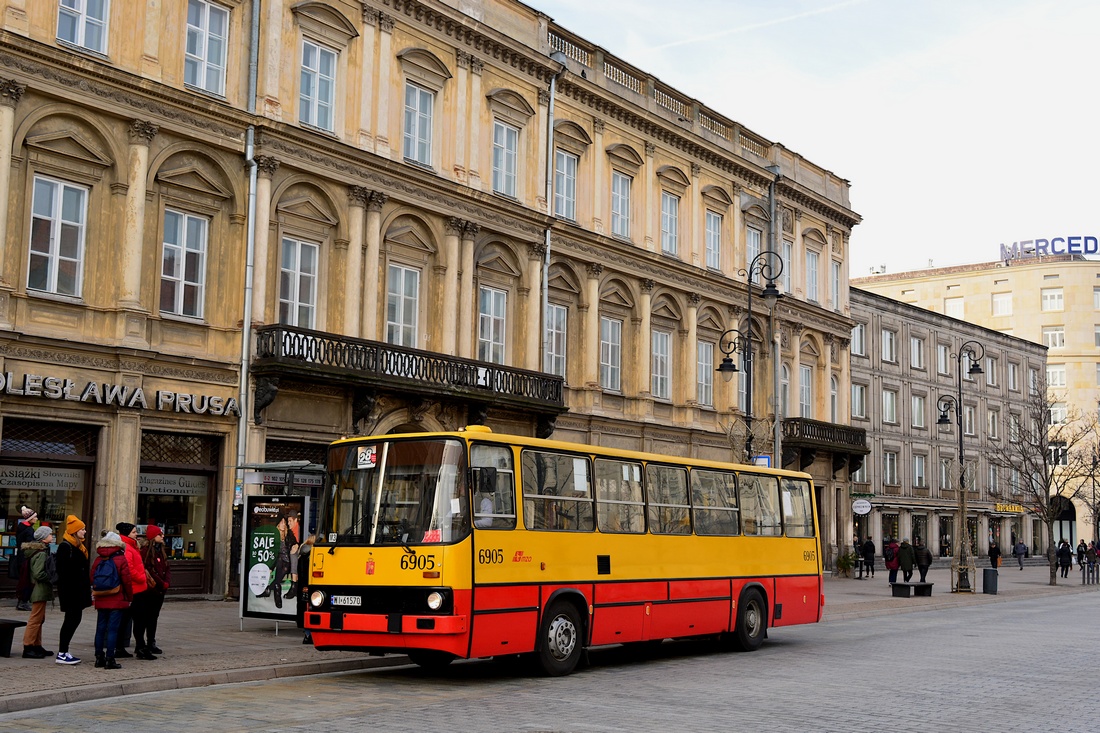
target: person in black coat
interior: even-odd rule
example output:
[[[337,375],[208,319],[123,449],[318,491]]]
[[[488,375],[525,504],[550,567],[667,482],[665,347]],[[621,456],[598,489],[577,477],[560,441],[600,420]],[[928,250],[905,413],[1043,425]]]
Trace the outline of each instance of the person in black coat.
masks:
[[[81,621],[84,609],[92,606],[88,551],[84,542],[86,531],[85,523],[74,515],[68,515],[66,522],[66,531],[58,545],[56,553],[56,565],[58,577],[57,587],[60,609],[65,617],[61,628],[56,663],[70,665],[79,664],[81,660],[69,654],[69,645]]]
[[[311,535],[299,546],[296,570],[298,579],[297,588],[297,594],[296,623],[299,628],[304,628],[304,615],[308,602],[308,582],[310,575],[310,564],[311,554],[315,541],[315,535]],[[302,644],[312,643],[311,631],[305,630]]]
[[[14,567],[8,565],[14,579],[20,580],[22,569],[25,559],[22,548],[25,543],[34,542],[35,523],[38,519],[37,512],[26,506],[21,506],[21,517],[15,526],[16,546],[16,553],[14,557]],[[17,610],[30,611],[31,606],[28,598],[17,597]]]
[[[999,567],[999,560],[1002,554],[1000,550],[999,545],[995,542],[990,543],[988,554],[992,569]]]
[[[863,546],[863,550],[862,551],[865,571],[867,572],[869,577],[874,578],[875,545],[872,538],[869,536]]]

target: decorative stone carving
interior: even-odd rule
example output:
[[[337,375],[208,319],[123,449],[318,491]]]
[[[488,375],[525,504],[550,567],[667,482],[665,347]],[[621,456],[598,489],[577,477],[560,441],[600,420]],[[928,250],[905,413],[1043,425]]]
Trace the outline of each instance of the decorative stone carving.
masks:
[[[270,178],[274,175],[280,166],[280,160],[271,156],[259,155],[254,158],[256,163],[259,175]]]
[[[131,142],[148,145],[158,132],[159,127],[149,122],[141,120],[134,120],[130,123],[129,130],[129,137]]]
[[[654,290],[656,284],[654,280],[649,278],[641,280],[641,285],[643,292],[650,293]]]
[[[646,141],[645,146],[645,154],[648,156],[653,156],[656,151],[656,146],[652,143]]]
[[[347,195],[350,205],[363,208],[366,204],[371,192],[363,186],[353,185],[348,187]]]
[[[386,194],[376,191],[371,191],[367,201],[367,206],[368,210],[377,212],[381,211],[388,198]]]
[[[542,439],[548,439],[555,431],[557,416],[540,415],[537,420],[536,433],[536,437]]]
[[[460,218],[454,217],[449,217],[445,224],[445,234],[455,236],[461,235],[464,226],[466,222]]]
[[[593,118],[593,129],[594,133],[598,134],[602,134],[605,130],[605,121],[599,118]]]
[[[472,56],[467,52],[460,50],[456,51],[456,62],[458,67],[464,69],[469,69]]]
[[[394,27],[395,21],[394,17],[379,11],[378,16],[379,26],[382,31],[388,33],[392,33]]]
[[[603,265],[598,263],[591,263],[586,266],[586,268],[589,278],[599,278],[603,271]]]
[[[527,245],[527,251],[529,259],[536,260],[543,260],[546,251],[545,244],[540,242],[541,243],[532,243]]]
[[[688,299],[690,304],[696,307],[700,304],[701,300],[701,296],[697,293],[689,293]]]
[[[538,103],[541,105],[549,105],[550,99],[550,95],[548,90],[544,89],[538,89]]]
[[[279,377],[261,377],[257,381],[254,393],[253,416],[255,424],[259,425],[263,423],[262,411],[268,406],[274,402],[279,390]]]
[[[472,239],[477,236],[480,230],[480,225],[468,221],[463,224],[463,231],[462,235],[464,239]]]
[[[0,105],[6,106],[14,108],[18,103],[26,90],[26,86],[9,79],[0,79]]]

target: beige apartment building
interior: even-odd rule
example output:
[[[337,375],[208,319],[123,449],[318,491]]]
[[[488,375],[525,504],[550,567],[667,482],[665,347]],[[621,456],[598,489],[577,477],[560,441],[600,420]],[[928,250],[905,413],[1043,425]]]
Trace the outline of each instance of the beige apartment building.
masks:
[[[0,0],[0,287],[0,479],[5,531],[25,503],[53,522],[78,513],[95,532],[120,520],[166,525],[179,592],[232,592],[236,569],[234,524],[242,494],[285,489],[247,483],[240,466],[293,460],[323,462],[327,443],[344,435],[446,429],[481,423],[500,431],[729,460],[744,440],[745,381],[716,379],[724,332],[734,327],[754,334],[756,454],[771,454],[778,401],[783,464],[814,473],[828,549],[847,532],[833,508],[866,450],[862,430],[848,425],[849,236],[860,217],[850,209],[847,181],[566,30],[533,7],[511,0],[305,0],[168,0],[75,4],[53,0]],[[752,322],[748,322],[746,269],[769,246],[782,256],[781,301],[770,314],[759,297],[765,272],[758,272]]]
[[[962,369],[962,434],[967,482],[967,522],[972,554],[985,556],[992,541],[1007,555],[1019,538],[1034,552],[1045,551],[1042,523],[1026,515],[1019,492],[1021,477],[1007,474],[988,460],[991,445],[1008,439],[1007,426],[1025,413],[1026,392],[1045,368],[1047,348],[1032,342],[854,287],[849,291],[854,325],[851,352],[851,389],[852,425],[866,428],[871,454],[853,477],[852,496],[870,501],[871,512],[853,516],[854,531],[862,538],[873,537],[880,548],[885,537],[921,539],[937,557],[951,557],[957,542],[959,503],[958,423],[952,403],[959,398],[958,354],[967,365],[966,346],[985,354],[980,364],[984,374],[971,376]],[[943,406],[948,406],[949,426],[937,425]]]
[[[1055,255],[1037,256],[1024,252],[1001,261],[872,276],[852,280],[859,288],[1009,335],[1044,345],[1048,350],[1044,373],[1053,419],[1073,411],[1090,415],[1100,404],[1100,263],[1077,255]],[[1091,539],[1096,535],[1086,506],[1076,506],[1063,514],[1055,527],[1055,542],[1065,536],[1074,547],[1079,539]]]

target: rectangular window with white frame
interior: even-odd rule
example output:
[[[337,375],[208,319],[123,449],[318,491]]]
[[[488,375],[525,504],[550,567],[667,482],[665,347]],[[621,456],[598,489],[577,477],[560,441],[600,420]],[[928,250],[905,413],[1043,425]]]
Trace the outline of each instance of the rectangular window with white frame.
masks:
[[[858,469],[850,474],[850,479],[852,483],[867,483],[867,464],[865,460],[859,467]]]
[[[925,369],[925,341],[922,337],[911,336],[910,341],[910,362],[911,368],[921,370]]]
[[[894,390],[883,390],[882,394],[883,400],[883,410],[882,419],[884,423],[896,424],[897,420],[897,399],[898,393]]]
[[[303,39],[302,46],[299,99],[299,121],[303,124],[331,132],[334,130],[334,112],[336,85],[337,52],[307,39]]]
[[[507,322],[507,293],[503,290],[482,285],[479,289],[479,313],[478,358],[482,361],[498,364],[505,364],[505,338]]]
[[[884,362],[897,363],[897,333],[889,329],[883,329],[881,333],[882,342],[881,357]]]
[[[783,265],[783,269],[780,278],[782,282],[782,292],[787,293],[792,293],[792,260],[793,244],[785,240],[781,246],[781,254]]]
[[[709,407],[714,406],[714,375],[715,371],[714,360],[715,344],[705,341],[697,341],[697,401],[700,406]]]
[[[320,248],[318,244],[284,236],[281,243],[279,302],[279,323],[292,326],[313,329],[316,325],[317,291],[319,255]]]
[[[965,435],[972,436],[976,434],[976,407],[969,405],[963,407],[963,431]]]
[[[661,251],[666,254],[674,255],[678,254],[678,217],[680,198],[666,191],[661,191]]]
[[[164,215],[164,224],[160,286],[160,313],[202,319],[204,311],[205,273],[207,251],[208,219],[166,208]]]
[[[841,307],[840,299],[841,263],[832,259],[831,264],[830,289],[831,305],[835,311],[839,311]]]
[[[654,329],[651,333],[651,357],[652,361],[651,368],[652,374],[651,379],[652,396],[657,399],[669,399],[671,394],[670,380],[671,376],[671,336],[669,332]]]
[[[1013,294],[1010,292],[992,293],[992,315],[996,317],[999,316],[1008,316],[1012,315]]]
[[[762,231],[749,227],[746,230],[746,266],[754,260],[761,253]]]
[[[1047,387],[1066,387],[1066,364],[1048,364],[1046,372],[1047,376]]]
[[[1065,346],[1065,329],[1063,325],[1057,326],[1046,326],[1042,327],[1042,334],[1043,344],[1049,348],[1061,348]]]
[[[953,461],[949,458],[941,458],[939,464],[939,487],[942,489],[951,489],[954,485],[951,468]]]
[[[225,94],[227,46],[228,42],[229,10],[206,0],[188,0],[187,23],[184,68],[184,85],[220,96]]]
[[[1067,416],[1067,407],[1065,403],[1059,402],[1051,404],[1049,408],[1049,425],[1060,425],[1066,422]]]
[[[926,463],[927,457],[923,455],[917,454],[913,456],[913,486],[919,488],[926,488],[927,484]]]
[[[987,414],[988,428],[988,437],[991,439],[999,439],[1000,414],[999,411],[990,409]]]
[[[621,390],[622,320],[605,317],[600,318],[600,384],[603,389],[617,391]]]
[[[60,0],[58,11],[57,37],[60,41],[101,54],[107,54],[107,28],[110,6],[110,0]]]
[[[937,372],[940,374],[948,374],[950,367],[950,349],[949,345],[940,343],[941,344],[937,344]]]
[[[612,171],[611,182],[612,186],[611,197],[611,214],[612,234],[619,237],[630,238],[631,194],[632,177],[617,171]]]
[[[805,253],[806,281],[806,294],[807,300],[815,303],[819,301],[819,253],[808,249]]]
[[[800,365],[799,404],[800,416],[806,418],[814,418],[813,370],[811,366],[807,365]]]
[[[33,185],[29,261],[27,283],[27,289],[58,295],[81,297],[87,223],[88,190],[59,180],[35,175]]]
[[[913,427],[924,428],[926,424],[926,397],[923,395],[911,395],[911,408],[912,414],[911,423]]]
[[[708,209],[705,214],[705,250],[706,268],[714,270],[719,270],[721,266],[721,260],[723,216]]]
[[[1034,396],[1038,393],[1039,381],[1039,373],[1037,369],[1033,368],[1028,368],[1028,377],[1029,395]]]
[[[1046,312],[1053,311],[1061,311],[1064,309],[1063,288],[1041,288],[1041,310]]]
[[[851,342],[850,349],[852,355],[866,356],[866,325],[858,322],[853,328],[851,334]]]
[[[1013,391],[1019,391],[1019,367],[1016,363],[1008,362],[1008,388]]]
[[[576,184],[579,159],[577,156],[557,148],[555,159],[555,177],[554,188],[555,216],[572,221],[576,221]]]
[[[492,164],[492,191],[515,199],[516,191],[519,129],[497,120],[493,127]]]
[[[403,138],[403,155],[404,159],[426,166],[432,166],[433,115],[435,92],[406,81],[405,92]]]
[[[884,485],[894,486],[898,485],[897,465],[898,463],[898,453],[891,451],[883,451],[883,481]]]
[[[1094,287],[1093,291],[1094,299],[1094,310],[1100,310],[1100,287]]]
[[[567,335],[568,310],[566,306],[552,303],[547,303],[547,351],[544,362],[544,368],[548,373],[563,377],[566,376]]]
[[[951,317],[959,319],[964,319],[965,315],[964,300],[962,297],[949,297],[944,299],[944,314]]]
[[[996,357],[988,356],[985,359],[985,364],[984,368],[986,385],[995,386],[998,384],[998,360]]]
[[[988,467],[988,489],[990,494],[998,494],[1000,490],[999,483],[999,474],[997,466],[991,463]]]
[[[866,410],[867,400],[867,389],[866,385],[858,384],[852,384],[851,389],[851,413],[853,418],[867,418]]]
[[[386,341],[391,344],[415,348],[418,344],[418,329],[420,270],[390,263],[388,267],[386,313]]]

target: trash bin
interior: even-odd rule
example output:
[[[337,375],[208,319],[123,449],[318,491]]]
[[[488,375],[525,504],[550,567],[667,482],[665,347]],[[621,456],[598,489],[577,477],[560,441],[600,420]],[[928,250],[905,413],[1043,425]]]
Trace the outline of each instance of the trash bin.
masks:
[[[996,595],[998,591],[998,571],[994,568],[985,568],[983,571],[983,594],[987,594]]]

